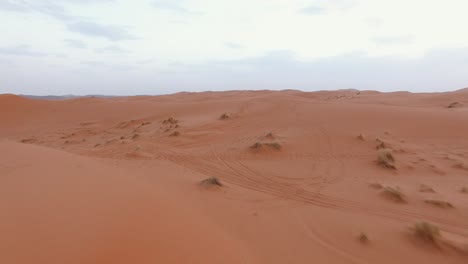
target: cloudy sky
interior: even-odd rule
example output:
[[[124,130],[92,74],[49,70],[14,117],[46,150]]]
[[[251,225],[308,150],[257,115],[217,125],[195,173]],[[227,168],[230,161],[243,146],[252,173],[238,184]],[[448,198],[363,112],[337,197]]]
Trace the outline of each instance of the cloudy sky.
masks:
[[[212,0],[0,0],[0,93],[43,94],[157,94],[187,91],[246,89],[300,89],[306,91],[349,88],[388,91],[403,90],[418,91],[445,91],[468,87],[468,0],[238,0],[234,1]]]

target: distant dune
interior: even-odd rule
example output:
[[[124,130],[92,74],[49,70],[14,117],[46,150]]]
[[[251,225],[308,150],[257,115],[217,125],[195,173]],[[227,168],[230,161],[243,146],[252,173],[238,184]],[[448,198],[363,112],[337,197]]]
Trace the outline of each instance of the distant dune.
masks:
[[[189,93],[155,96],[109,97],[98,96],[37,98],[30,96],[0,95],[0,263],[30,264],[97,263],[326,263],[468,263],[468,89],[443,93],[424,93],[360,91],[350,90],[305,92],[295,90],[275,91],[236,91]]]

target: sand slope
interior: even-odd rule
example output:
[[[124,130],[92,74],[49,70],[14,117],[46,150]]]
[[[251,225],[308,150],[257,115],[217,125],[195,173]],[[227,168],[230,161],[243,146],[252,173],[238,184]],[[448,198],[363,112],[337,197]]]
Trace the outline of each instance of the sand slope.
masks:
[[[2,236],[0,243],[0,258],[2,263],[195,263],[205,263],[213,261],[217,263],[241,263],[248,259],[245,250],[214,223],[189,206],[178,206],[184,199],[171,197],[164,192],[162,186],[151,185],[143,178],[138,178],[138,173],[132,174],[124,169],[119,169],[90,159],[45,148],[6,141],[1,141],[2,156],[0,164],[0,172],[2,176],[0,208],[0,228]],[[159,173],[167,173],[168,169],[163,164],[159,164]]]
[[[307,263],[314,261],[321,263],[466,263],[468,251],[468,194],[460,191],[468,185],[468,90],[437,94],[385,93],[349,90],[307,93],[289,90],[280,92],[264,91],[243,91],[188,93],[152,97],[102,98],[82,98],[59,101],[42,101],[0,94],[1,153],[0,170],[2,177],[0,207],[0,227],[5,239],[1,239],[4,262],[29,263]],[[408,228],[422,220],[438,225],[442,235],[435,246],[415,238]],[[395,169],[382,167],[376,162],[379,148],[392,152]],[[199,181],[212,176],[218,177],[225,186],[208,188],[198,185]],[[404,202],[397,202],[383,191],[385,187],[393,187],[403,195]],[[426,200],[448,202],[454,208],[444,208]],[[369,237],[368,243],[359,242],[361,232]],[[376,182],[384,188],[372,187]]]

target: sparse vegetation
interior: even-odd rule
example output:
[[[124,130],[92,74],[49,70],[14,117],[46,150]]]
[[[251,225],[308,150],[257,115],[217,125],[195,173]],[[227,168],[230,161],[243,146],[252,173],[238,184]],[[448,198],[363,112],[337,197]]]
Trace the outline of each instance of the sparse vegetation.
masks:
[[[431,193],[435,193],[435,190],[431,187],[424,184],[421,184],[419,188],[419,191],[422,192]]]
[[[223,113],[219,118],[219,119],[224,120],[226,120],[230,118],[230,115],[226,113]]]
[[[134,134],[132,137],[132,139],[136,139],[139,138],[139,134]]]
[[[425,203],[436,206],[442,208],[453,208],[454,206],[450,203],[445,201],[437,200],[424,200]]]
[[[177,124],[179,121],[176,119],[172,117],[170,117],[167,119],[162,121],[163,124]]]
[[[250,146],[251,149],[256,149],[256,150],[260,149],[264,146],[266,146],[273,149],[277,150],[281,149],[282,145],[277,142],[263,143],[257,142]]]
[[[362,141],[366,140],[365,139],[364,135],[363,134],[359,134],[357,137],[357,139],[358,139]]]
[[[398,187],[384,187],[382,193],[383,195],[392,200],[395,202],[401,203],[405,203],[407,202],[406,197],[402,192],[400,188]]]
[[[378,150],[377,163],[383,167],[392,169],[396,169],[395,162],[395,160],[392,153],[392,151],[393,150],[384,148]]]
[[[223,186],[223,185],[220,180],[216,177],[211,177],[206,179],[205,179],[200,182],[200,185],[205,186],[216,186],[220,187]]]
[[[363,232],[361,232],[358,237],[358,240],[362,243],[364,244],[369,242],[369,237]]]
[[[440,232],[438,227],[430,223],[426,222],[422,221],[424,222],[419,222],[414,225],[411,229],[412,230],[414,235],[418,238],[428,242],[435,243],[437,242],[440,236]]]
[[[169,135],[169,136],[173,137],[180,136],[180,132],[178,131],[174,131],[174,132]]]

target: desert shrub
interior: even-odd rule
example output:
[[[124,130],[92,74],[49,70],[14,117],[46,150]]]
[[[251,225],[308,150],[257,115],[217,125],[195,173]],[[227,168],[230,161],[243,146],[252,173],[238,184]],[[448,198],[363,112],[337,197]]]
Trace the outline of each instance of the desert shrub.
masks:
[[[454,102],[450,103],[447,107],[448,108],[455,108],[460,106],[462,105],[458,102]]]
[[[205,186],[216,186],[220,187],[223,186],[223,185],[220,180],[216,177],[211,177],[206,179],[205,179],[200,182],[200,185]]]
[[[281,145],[279,143],[275,142],[271,143],[264,143],[264,145],[266,145],[270,147],[278,150],[281,149]]]
[[[176,119],[172,117],[169,117],[169,118],[162,121],[163,124],[177,124],[179,121]]]
[[[382,148],[384,149],[379,149],[377,155],[377,163],[383,167],[392,169],[396,169],[395,162],[391,149],[390,149]]]
[[[174,132],[169,135],[169,136],[174,137],[181,135],[180,134],[180,132],[178,131],[174,131]]]
[[[401,203],[407,203],[406,198],[405,196],[400,189],[401,188],[395,187],[385,187],[383,190],[383,195],[396,202]]]
[[[460,190],[461,194],[462,193],[468,194],[468,187],[462,187]]]
[[[430,223],[426,222],[422,221],[424,222],[419,222],[414,225],[411,229],[416,237],[425,241],[427,241],[433,243],[437,242],[440,236],[440,231],[438,227]]]
[[[367,243],[369,242],[369,238],[366,233],[363,232],[362,231],[358,237],[358,240],[362,243]]]
[[[252,149],[260,149],[262,146],[262,144],[258,142],[255,143],[249,147]]]
[[[223,113],[219,118],[219,119],[224,120],[231,118],[230,117],[227,113]]]

